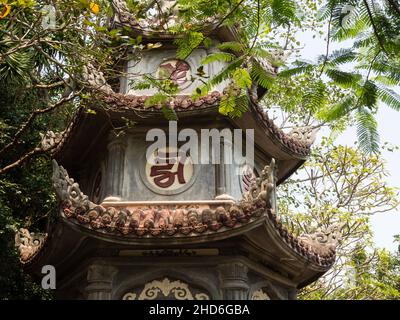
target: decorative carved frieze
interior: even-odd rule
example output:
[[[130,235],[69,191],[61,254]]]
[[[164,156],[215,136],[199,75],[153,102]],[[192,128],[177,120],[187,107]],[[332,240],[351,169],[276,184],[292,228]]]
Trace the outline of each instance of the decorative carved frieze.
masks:
[[[72,206],[70,201],[63,203],[63,212],[66,218],[73,219],[83,225],[95,230],[104,230],[110,233],[141,236],[150,235],[155,237],[160,236],[190,235],[193,236],[207,232],[216,232],[221,229],[226,228],[233,228],[244,224],[262,215],[266,209],[249,204],[243,209],[236,205],[232,204],[225,204],[218,206],[175,205],[157,205],[153,206],[149,205],[138,207],[133,209],[110,207],[99,205],[82,206],[76,207]]]
[[[165,299],[188,300],[209,300],[210,298],[208,294],[204,292],[199,292],[195,293],[192,288],[190,288],[188,284],[183,282],[179,280],[171,280],[166,277],[161,280],[154,280],[150,282],[145,284],[143,289],[139,292],[129,292],[125,294],[122,298],[122,300],[146,300]]]
[[[110,233],[134,234],[138,236],[149,235],[153,236],[193,235],[200,234],[206,231],[215,232],[222,228],[232,228],[249,222],[266,214],[267,206],[267,197],[264,185],[260,179],[259,196],[256,189],[251,193],[255,198],[236,203],[232,201],[221,201],[221,203],[198,205],[192,204],[150,205],[128,208],[110,207],[106,205],[98,205],[89,201],[87,196],[82,193],[77,182],[68,176],[67,171],[53,160],[53,182],[56,192],[62,203],[62,211],[66,218],[73,219],[92,229],[103,229]]]

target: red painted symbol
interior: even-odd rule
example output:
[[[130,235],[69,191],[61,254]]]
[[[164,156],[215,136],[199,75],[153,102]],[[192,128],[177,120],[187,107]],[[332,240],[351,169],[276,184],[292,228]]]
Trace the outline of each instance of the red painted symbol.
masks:
[[[167,188],[173,185],[177,176],[178,179],[178,184],[185,184],[186,182],[184,178],[184,165],[185,155],[179,155],[175,152],[170,153],[168,152],[159,151],[157,156],[155,159],[155,165],[151,166],[150,173],[150,177],[154,177],[154,182],[158,187],[163,188]],[[177,167],[176,171],[172,171],[172,170],[177,163]]]
[[[183,85],[188,81],[187,76],[188,72],[190,69],[189,65],[185,62],[179,60],[177,61],[168,61],[160,65],[160,68],[164,70],[166,74],[166,77],[179,86]]]

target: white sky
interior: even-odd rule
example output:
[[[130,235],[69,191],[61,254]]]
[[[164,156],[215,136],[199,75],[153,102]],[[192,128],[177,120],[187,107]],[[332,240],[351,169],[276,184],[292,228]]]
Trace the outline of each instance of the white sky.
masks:
[[[389,212],[377,214],[371,217],[371,226],[374,233],[374,242],[379,247],[386,248],[392,251],[396,250],[397,246],[393,241],[393,236],[400,233],[400,211],[393,210]],[[379,134],[381,143],[388,142],[392,145],[400,146],[400,112],[396,111],[382,104],[379,109],[377,116]],[[326,49],[326,42],[321,38],[312,39],[312,32],[298,34],[298,38],[304,46],[300,53],[302,58],[315,61],[317,56],[324,53]],[[400,150],[393,152],[385,152],[382,154],[387,163],[386,169],[391,174],[386,179],[390,186],[396,187],[400,188]],[[352,145],[357,138],[355,128],[349,128],[342,134],[338,138],[336,143]],[[343,47],[348,46],[348,44],[338,43],[332,43],[330,51]]]

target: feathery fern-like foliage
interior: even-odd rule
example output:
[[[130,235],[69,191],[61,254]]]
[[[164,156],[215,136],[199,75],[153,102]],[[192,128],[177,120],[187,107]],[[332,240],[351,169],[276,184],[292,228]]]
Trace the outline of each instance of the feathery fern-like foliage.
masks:
[[[369,111],[364,108],[359,108],[356,114],[357,128],[357,135],[361,149],[366,152],[378,152],[379,148],[379,135],[377,131],[377,123],[373,115]]]

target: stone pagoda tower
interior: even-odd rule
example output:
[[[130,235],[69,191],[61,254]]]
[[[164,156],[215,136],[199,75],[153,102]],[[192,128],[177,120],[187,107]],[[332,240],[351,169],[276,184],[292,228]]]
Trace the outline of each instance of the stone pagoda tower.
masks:
[[[254,86],[248,91],[249,107],[242,117],[232,119],[219,113],[219,104],[226,94],[227,81],[214,88],[212,93],[193,100],[190,95],[200,82],[194,76],[206,55],[217,51],[217,43],[236,40],[237,36],[233,29],[222,27],[211,21],[206,26],[215,45],[208,48],[198,47],[184,60],[177,59],[173,36],[164,30],[166,25],[177,23],[175,15],[161,19],[155,14],[138,21],[130,14],[124,1],[114,0],[115,17],[112,25],[130,27],[133,35],[141,35],[144,43],[161,43],[161,47],[142,52],[140,60],[130,60],[122,67],[126,75],[120,79],[119,88],[109,85],[101,74],[89,65],[85,73],[86,80],[94,87],[91,106],[95,114],[79,110],[66,130],[61,133],[47,132],[42,143],[44,148],[57,144],[52,154],[54,167],[53,182],[59,201],[59,211],[49,223],[47,234],[33,234],[23,229],[15,237],[25,269],[40,280],[43,265],[53,265],[56,271],[56,298],[65,299],[296,299],[298,290],[316,280],[327,271],[334,262],[338,231],[333,229],[296,237],[283,228],[277,217],[275,189],[303,164],[309,152],[312,136],[303,128],[286,134],[273,124],[259,105],[263,90]],[[146,153],[153,142],[145,140],[150,129],[158,129],[170,136],[175,123],[178,135],[188,129],[198,134],[205,129],[253,130],[254,152],[254,167],[245,161],[199,163],[194,160],[193,150],[184,153],[185,160],[162,164],[159,159],[180,158],[180,141],[175,148],[157,149],[146,158]],[[180,89],[179,94],[168,99],[168,107],[174,111],[179,120],[171,124],[166,119],[161,105],[149,105],[145,102],[158,92],[155,88],[135,90],[131,82],[146,74],[160,77],[166,74]],[[218,143],[200,152],[203,159],[219,153],[222,158],[232,156],[226,153],[226,140],[219,137]],[[223,69],[224,63],[211,63],[204,66],[204,73],[211,77]],[[265,61],[257,62],[273,75],[277,71]],[[163,1],[163,10],[174,10],[173,1]],[[122,131],[114,130],[126,125],[127,120],[135,124]]]

